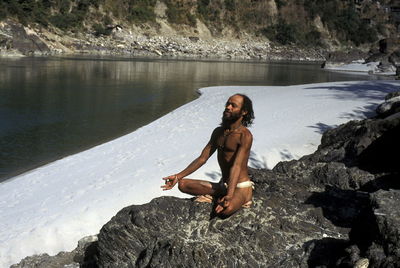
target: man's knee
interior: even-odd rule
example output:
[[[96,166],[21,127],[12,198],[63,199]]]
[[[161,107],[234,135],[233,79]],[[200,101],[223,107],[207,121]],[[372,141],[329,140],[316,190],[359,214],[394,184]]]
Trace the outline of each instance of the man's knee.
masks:
[[[182,180],[179,180],[178,184],[178,188],[181,192],[185,192],[187,189],[186,185],[187,183],[185,179],[180,179]]]

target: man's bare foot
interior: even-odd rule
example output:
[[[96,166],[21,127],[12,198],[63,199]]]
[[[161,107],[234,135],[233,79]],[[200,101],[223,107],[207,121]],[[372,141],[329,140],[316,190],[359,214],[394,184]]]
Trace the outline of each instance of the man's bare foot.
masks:
[[[251,200],[247,202],[242,205],[242,208],[250,208],[252,205],[252,201]]]
[[[213,201],[213,197],[210,195],[200,195],[198,196],[193,200],[197,202],[212,203]]]

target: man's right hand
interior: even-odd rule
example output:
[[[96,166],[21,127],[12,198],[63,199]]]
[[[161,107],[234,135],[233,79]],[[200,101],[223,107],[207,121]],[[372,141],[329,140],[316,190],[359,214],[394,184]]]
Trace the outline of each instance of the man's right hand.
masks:
[[[165,190],[169,190],[173,188],[176,184],[178,182],[178,178],[177,175],[171,175],[162,179],[165,180],[165,184],[160,187],[165,191]]]

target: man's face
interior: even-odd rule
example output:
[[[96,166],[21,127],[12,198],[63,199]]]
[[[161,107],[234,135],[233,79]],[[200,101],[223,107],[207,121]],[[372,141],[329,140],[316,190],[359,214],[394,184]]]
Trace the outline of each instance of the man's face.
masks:
[[[242,111],[243,99],[240,95],[234,95],[230,97],[226,103],[224,112],[223,113],[223,118],[222,118],[224,122],[233,122],[240,118],[240,117],[244,115],[244,112]]]

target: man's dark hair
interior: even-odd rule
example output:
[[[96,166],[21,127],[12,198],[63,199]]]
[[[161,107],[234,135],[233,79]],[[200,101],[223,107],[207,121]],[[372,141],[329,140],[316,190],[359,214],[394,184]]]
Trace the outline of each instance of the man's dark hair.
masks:
[[[247,112],[243,117],[242,124],[243,126],[248,127],[252,125],[255,117],[254,114],[253,107],[251,99],[247,96],[243,94],[234,94],[240,96],[244,99],[243,100],[242,111],[246,111]]]

